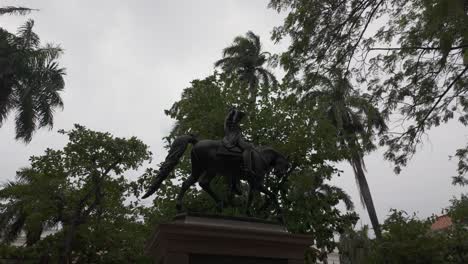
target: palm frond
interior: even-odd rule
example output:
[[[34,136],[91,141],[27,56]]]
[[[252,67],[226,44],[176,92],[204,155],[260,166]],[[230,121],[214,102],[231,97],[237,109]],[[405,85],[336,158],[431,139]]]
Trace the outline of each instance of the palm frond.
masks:
[[[274,74],[269,71],[266,69],[260,67],[256,69],[259,74],[260,74],[261,78],[260,78],[264,84],[268,86],[272,85],[273,86],[277,86],[278,84],[278,82]]]
[[[24,226],[26,219],[26,215],[21,211],[14,215],[14,216],[7,225],[3,231],[2,237],[2,241],[8,244],[16,240],[21,233],[22,230]]]
[[[46,61],[53,61],[57,59],[63,54],[63,50],[61,46],[60,45],[56,45],[49,43],[48,43],[43,47],[39,48],[35,50],[35,57],[42,58]]]
[[[13,87],[15,83],[14,77],[15,67],[15,47],[11,43],[11,34],[4,30],[0,29],[0,127],[14,106],[12,97],[13,91]]]
[[[455,185],[464,186],[468,185],[468,179],[462,176],[453,176],[452,179],[452,184]]]
[[[248,89],[251,106],[255,103],[258,92],[259,84],[263,83],[268,86],[272,83],[276,85],[277,81],[273,74],[262,67],[267,61],[266,56],[270,53],[261,52],[261,47],[260,38],[251,31],[248,31],[245,36],[239,36],[235,37],[232,44],[224,49],[223,50],[223,58],[215,62],[215,67],[219,67],[231,78],[237,79],[240,83],[242,89]]]
[[[5,7],[0,7],[0,15],[6,15],[4,14],[15,15],[24,15],[28,14],[33,11],[37,11],[37,9],[33,9],[25,7],[15,6],[3,6]]]
[[[327,184],[322,184],[320,187],[320,189],[326,192],[328,196],[329,195],[336,196],[339,200],[343,201],[347,210],[353,210],[354,208],[354,204],[351,199],[351,198],[344,190],[340,188],[335,186],[331,186]]]
[[[45,100],[40,102],[39,103],[37,109],[37,113],[39,121],[38,128],[47,127],[52,128],[54,123],[53,122],[54,110],[51,106],[46,100],[48,99]]]
[[[237,43],[223,49],[223,57],[234,57],[238,56],[240,57],[244,56],[249,53],[247,51],[251,49],[251,45],[250,44],[247,40],[243,39],[239,40],[238,39]]]
[[[40,45],[40,41],[39,37],[33,30],[34,24],[34,20],[30,19],[23,25],[18,29],[16,41],[19,46],[24,49],[29,49],[36,48]]]
[[[16,172],[17,185],[18,183],[25,184],[31,184],[34,180],[36,176],[36,175],[35,171],[31,168],[25,167],[27,168],[22,168]]]
[[[15,119],[16,129],[16,140],[22,140],[27,143],[31,141],[32,135],[36,128],[36,120],[37,118],[36,113],[34,110],[34,104],[33,93],[31,88],[26,87],[21,90],[19,96],[18,95],[19,100],[17,108],[17,114]]]
[[[336,189],[335,191],[337,196],[338,196],[341,201],[343,201],[347,210],[354,210],[354,204],[351,198],[345,191],[340,188],[335,187]]]
[[[12,98],[13,92],[13,88],[12,86],[7,79],[8,78],[0,78],[0,126],[1,126],[14,106]]]
[[[20,182],[14,181],[7,181],[6,183],[2,184],[2,189],[0,189],[0,200],[10,200],[15,199],[19,196],[18,195],[22,193],[22,189],[24,189],[24,185]]]
[[[253,47],[255,48],[255,52],[258,56],[259,55],[261,54],[261,46],[260,37],[252,32],[253,31],[249,31],[246,33],[246,37],[253,43]]]
[[[229,57],[225,57],[215,62],[215,67],[219,67],[223,68],[224,71],[225,69],[226,68],[234,68],[234,65],[238,65],[237,64],[238,59],[236,58]]]

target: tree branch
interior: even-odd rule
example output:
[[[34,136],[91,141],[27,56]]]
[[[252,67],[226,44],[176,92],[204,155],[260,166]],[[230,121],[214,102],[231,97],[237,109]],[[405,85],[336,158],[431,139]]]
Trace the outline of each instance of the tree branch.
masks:
[[[462,72],[458,75],[456,77],[452,82],[446,89],[439,97],[438,99],[428,112],[420,122],[417,123],[419,123],[418,128],[419,126],[418,131],[423,126],[425,122],[441,101],[444,97],[450,90],[455,84],[463,75],[468,69],[468,66],[466,66]]]
[[[103,176],[105,176],[113,169],[121,162],[121,159],[119,158],[107,168],[102,175]]]
[[[101,184],[102,178],[108,174],[111,170],[121,162],[121,159],[119,158],[106,169],[99,178],[94,179],[94,184],[96,185],[94,191],[95,195],[95,199],[94,200],[82,214],[82,216],[86,216],[100,204],[103,195],[101,189]]]
[[[380,47],[376,47],[378,48],[370,48],[369,51],[378,50],[408,50],[412,49],[419,50],[439,50],[443,48],[439,47],[390,47],[386,48]],[[464,44],[466,45],[454,46],[456,47],[451,47],[450,50],[454,50],[459,49],[468,48],[468,44]]]
[[[379,7],[379,6],[385,1],[381,0],[375,7],[371,12],[371,13],[369,16],[365,26],[360,35],[351,52],[349,60],[347,65],[346,74],[345,74],[346,76],[349,72],[349,70],[350,64],[358,45],[363,37],[363,36],[367,29],[372,19]]]

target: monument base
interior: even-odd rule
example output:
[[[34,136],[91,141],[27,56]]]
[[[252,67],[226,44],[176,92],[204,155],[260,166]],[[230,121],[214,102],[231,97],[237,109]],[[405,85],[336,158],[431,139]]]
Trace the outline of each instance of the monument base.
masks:
[[[183,214],[175,217],[173,223],[160,224],[146,247],[146,253],[154,258],[154,264],[212,264],[216,263],[231,264],[295,264],[304,263],[304,252],[311,245],[312,237],[305,235],[297,235],[289,233],[280,225],[275,223],[252,218],[227,217],[192,214]]]

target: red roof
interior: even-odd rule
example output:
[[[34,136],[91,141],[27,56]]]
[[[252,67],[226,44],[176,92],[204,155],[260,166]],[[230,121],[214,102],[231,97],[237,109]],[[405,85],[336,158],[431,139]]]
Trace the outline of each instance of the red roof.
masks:
[[[452,219],[447,215],[443,215],[438,217],[437,217],[436,221],[431,225],[431,230],[435,231],[439,230],[443,230],[449,228],[451,225],[452,227]]]

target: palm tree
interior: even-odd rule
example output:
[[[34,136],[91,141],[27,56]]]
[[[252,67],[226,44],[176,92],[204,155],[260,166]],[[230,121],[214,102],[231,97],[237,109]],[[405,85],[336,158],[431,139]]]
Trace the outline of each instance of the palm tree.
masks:
[[[332,78],[318,77],[321,90],[310,92],[306,98],[315,98],[329,122],[336,128],[337,134],[337,147],[344,153],[344,157],[352,166],[361,198],[361,202],[367,210],[377,239],[381,237],[381,232],[370,190],[365,174],[365,170],[364,155],[376,148],[372,141],[376,131],[379,135],[388,130],[384,119],[377,108],[371,103],[367,95],[361,95],[358,91],[354,90],[348,80],[342,77],[341,72],[336,72],[332,74]]]
[[[223,58],[219,60],[215,63],[215,67],[220,67],[227,75],[240,81],[248,90],[251,107],[255,105],[259,85],[263,84],[267,86],[276,85],[277,81],[275,77],[269,70],[264,67],[265,63],[267,63],[271,56],[269,52],[262,51],[262,48],[259,36],[254,34],[252,31],[248,31],[245,36],[237,36],[234,40],[232,45],[223,50]]]
[[[351,264],[366,263],[367,259],[369,256],[372,242],[368,235],[368,226],[364,226],[361,230],[356,231],[352,230],[348,230],[342,234],[340,236],[338,248],[340,252],[340,262],[344,264]]]
[[[6,183],[0,191],[0,241],[8,244],[16,240],[23,231],[26,236],[26,245],[30,246],[39,241],[44,230],[55,226],[59,223],[59,219],[55,214],[50,214],[51,210],[56,210],[56,205],[52,198],[53,193],[50,189],[49,181],[47,181],[31,169],[24,168],[17,172],[17,180]]]
[[[64,86],[64,81],[63,76],[65,72],[64,68],[61,68],[56,61],[62,53],[62,49],[58,46],[47,44],[41,47],[38,35],[33,32],[34,20],[29,20],[24,25],[19,28],[18,33],[14,35],[0,28],[0,127],[12,111],[16,111],[16,139],[21,140],[27,143],[31,141],[33,133],[41,127],[53,127],[53,116],[56,108],[62,108],[63,104],[59,92],[63,90]]]

